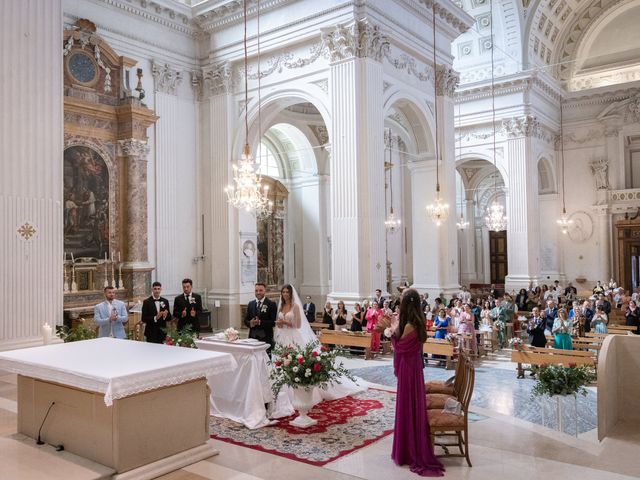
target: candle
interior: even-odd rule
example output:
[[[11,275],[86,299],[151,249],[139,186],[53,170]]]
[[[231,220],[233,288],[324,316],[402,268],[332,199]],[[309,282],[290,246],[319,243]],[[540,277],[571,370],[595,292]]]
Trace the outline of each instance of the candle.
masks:
[[[47,322],[42,326],[42,330],[43,340],[44,345],[48,345],[50,342],[52,335],[52,329]]]
[[[115,260],[115,252],[113,251],[111,251],[111,261],[114,262]]]
[[[121,258],[120,251],[118,251],[118,260],[119,264],[121,262]]]
[[[107,253],[105,250],[105,262],[107,262]]]
[[[67,255],[66,251],[64,251],[63,262],[64,264],[66,261]]]
[[[72,252],[71,251],[71,255],[72,263],[75,263],[74,256]]]

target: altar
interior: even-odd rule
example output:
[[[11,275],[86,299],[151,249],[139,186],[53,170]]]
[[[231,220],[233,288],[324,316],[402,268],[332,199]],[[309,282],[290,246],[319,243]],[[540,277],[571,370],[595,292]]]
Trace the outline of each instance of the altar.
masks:
[[[0,369],[18,374],[18,432],[36,439],[41,428],[41,438],[45,443],[56,446],[63,445],[65,450],[112,468],[117,472],[114,478],[152,478],[151,473],[159,475],[217,454],[208,444],[209,395],[206,378],[236,369],[236,360],[229,354],[108,338],[91,340],[46,346],[0,353]]]

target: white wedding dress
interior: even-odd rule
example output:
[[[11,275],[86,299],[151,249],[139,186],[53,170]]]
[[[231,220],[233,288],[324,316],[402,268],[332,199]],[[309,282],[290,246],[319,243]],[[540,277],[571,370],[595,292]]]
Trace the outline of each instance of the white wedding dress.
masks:
[[[275,344],[281,346],[296,345],[301,348],[313,341],[319,341],[303,313],[302,305],[294,288],[293,295],[294,301],[292,309],[285,314],[281,310],[279,304],[277,318],[285,321],[293,326],[276,327],[274,333]],[[357,377],[355,382],[346,377],[342,377],[337,381],[332,382],[324,389],[315,386],[312,393],[314,405],[324,400],[333,400],[356,394],[368,389],[369,383]],[[282,418],[293,414],[295,410],[293,404],[296,390],[285,386],[281,390],[269,413],[269,418]]]

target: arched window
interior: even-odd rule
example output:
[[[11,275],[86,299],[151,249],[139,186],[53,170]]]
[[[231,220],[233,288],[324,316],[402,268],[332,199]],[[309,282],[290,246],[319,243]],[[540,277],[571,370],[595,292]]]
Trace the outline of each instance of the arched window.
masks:
[[[259,173],[273,178],[282,178],[278,162],[276,157],[271,150],[265,143],[261,142],[256,156],[256,162],[259,166]]]

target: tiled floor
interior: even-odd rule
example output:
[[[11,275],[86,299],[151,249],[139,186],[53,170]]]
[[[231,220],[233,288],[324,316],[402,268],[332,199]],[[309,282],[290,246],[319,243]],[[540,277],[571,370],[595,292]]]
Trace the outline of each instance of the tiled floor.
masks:
[[[513,367],[504,356],[496,356],[478,365],[478,385],[473,410],[481,415],[481,420],[470,424],[471,458],[474,466],[470,468],[460,459],[444,459],[447,479],[490,479],[514,477],[520,480],[533,479],[548,480],[558,478],[587,480],[640,478],[640,462],[636,461],[640,448],[640,432],[635,430],[620,430],[618,438],[610,438],[602,443],[597,443],[595,430],[589,430],[589,425],[595,425],[595,416],[581,423],[581,433],[577,438],[537,425],[532,417],[520,413],[530,411],[521,406],[530,400],[528,390],[532,381],[516,380]],[[322,467],[315,467],[277,456],[218,441],[211,441],[212,445],[220,451],[219,455],[163,476],[162,480],[195,480],[208,479],[231,480],[292,480],[363,479],[380,480],[420,478],[407,469],[395,466],[390,458],[392,435]],[[0,436],[8,436],[16,433],[16,375],[0,375]],[[346,359],[345,364],[365,377],[383,384],[394,385],[390,358],[382,358],[378,360]],[[38,459],[25,464],[16,480],[54,478],[52,471],[54,460]],[[70,480],[96,478],[96,474],[77,469],[73,475],[64,477]],[[430,368],[426,373],[430,378],[447,377],[453,372]],[[584,411],[594,415],[595,392],[590,392]],[[6,465],[12,453],[0,448],[0,466]]]

